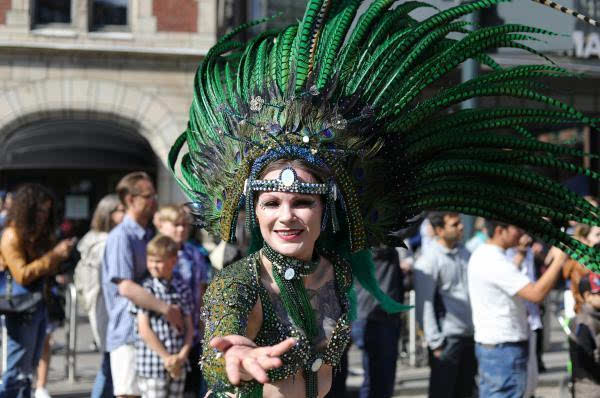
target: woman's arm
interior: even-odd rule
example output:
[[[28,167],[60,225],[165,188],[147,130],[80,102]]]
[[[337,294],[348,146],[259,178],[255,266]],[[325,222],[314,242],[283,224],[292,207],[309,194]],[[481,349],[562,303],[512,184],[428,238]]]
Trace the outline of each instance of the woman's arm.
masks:
[[[66,240],[60,242],[57,246],[40,257],[29,262],[27,261],[25,251],[14,228],[9,227],[4,230],[0,244],[0,250],[5,263],[15,281],[20,284],[25,286],[44,276],[56,271],[60,262],[67,258],[74,243]]]
[[[257,285],[248,271],[236,263],[229,266],[221,271],[208,287],[203,299],[204,303],[202,319],[204,323],[203,353],[201,361],[204,376],[210,388],[215,391],[234,392],[235,388],[227,376],[225,359],[218,348],[208,344],[214,339],[230,335],[246,336],[251,340],[255,335],[248,335],[250,329],[257,330],[262,322],[262,315],[261,308],[257,307],[260,317],[258,321],[254,320],[250,321],[251,315],[258,301],[258,292]],[[259,323],[258,328],[254,323]]]
[[[184,344],[180,350],[178,354],[179,359],[184,363],[187,359],[192,345],[194,333],[193,322],[191,315],[186,315],[184,319],[185,327],[185,331]]]

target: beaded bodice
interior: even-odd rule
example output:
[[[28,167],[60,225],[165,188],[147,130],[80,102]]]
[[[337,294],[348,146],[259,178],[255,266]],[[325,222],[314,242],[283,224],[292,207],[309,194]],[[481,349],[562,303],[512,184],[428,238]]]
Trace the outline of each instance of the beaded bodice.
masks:
[[[334,253],[322,253],[333,263],[335,288],[341,314],[326,345],[321,350],[317,350],[300,329],[290,322],[278,317],[275,305],[268,291],[260,282],[260,266],[258,253],[247,257],[223,269],[211,283],[205,296],[205,308],[203,318],[205,322],[204,351],[202,359],[203,373],[211,389],[216,392],[234,392],[235,388],[228,382],[224,367],[224,359],[207,344],[213,337],[234,334],[246,335],[248,317],[259,297],[261,302],[263,319],[262,324],[254,341],[259,346],[275,345],[290,336],[297,339],[299,343],[282,356],[283,366],[268,372],[270,380],[277,381],[293,376],[301,369],[324,363],[334,367],[338,366],[342,354],[350,339],[349,306],[346,293],[351,285],[352,281],[350,265]],[[262,385],[249,381],[237,389],[241,397],[262,396]]]

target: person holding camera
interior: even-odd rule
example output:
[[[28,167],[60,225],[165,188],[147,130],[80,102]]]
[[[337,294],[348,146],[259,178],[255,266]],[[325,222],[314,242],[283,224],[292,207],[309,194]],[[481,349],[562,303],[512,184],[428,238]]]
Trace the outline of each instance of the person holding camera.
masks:
[[[0,241],[0,251],[5,265],[15,283],[23,286],[30,292],[45,292],[46,277],[58,273],[60,264],[69,257],[75,243],[75,239],[65,239],[56,244],[55,231],[56,216],[55,212],[56,202],[52,194],[40,184],[24,184],[14,194],[14,204],[9,211],[6,228]],[[47,312],[45,300],[41,300],[26,312],[6,314],[6,328],[8,333],[7,350],[7,368],[3,374],[0,389],[0,398],[8,397],[13,398],[30,397],[32,374],[38,363],[46,332]]]

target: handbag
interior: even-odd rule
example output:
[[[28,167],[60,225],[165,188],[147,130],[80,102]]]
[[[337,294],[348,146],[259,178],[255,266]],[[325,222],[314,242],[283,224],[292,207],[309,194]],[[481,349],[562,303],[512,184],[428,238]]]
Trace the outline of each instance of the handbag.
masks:
[[[16,315],[29,314],[35,311],[38,305],[43,299],[43,295],[41,289],[31,289],[16,282],[8,270],[0,272],[0,314],[7,315]],[[34,283],[33,286],[38,285]]]

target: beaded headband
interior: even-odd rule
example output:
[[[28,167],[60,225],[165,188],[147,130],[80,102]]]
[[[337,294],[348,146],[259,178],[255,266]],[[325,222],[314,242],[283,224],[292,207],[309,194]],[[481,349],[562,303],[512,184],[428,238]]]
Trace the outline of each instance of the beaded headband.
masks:
[[[254,210],[254,202],[252,198],[252,193],[264,191],[275,192],[284,192],[306,194],[325,195],[326,197],[324,214],[321,227],[323,231],[327,229],[327,225],[331,219],[331,226],[334,233],[339,230],[339,223],[335,207],[335,203],[338,198],[338,189],[332,178],[328,183],[307,183],[300,180],[294,168],[287,166],[281,170],[278,179],[266,180],[254,180],[251,175],[244,183],[244,195],[246,207],[246,226],[250,232],[257,222]]]
[[[284,192],[306,194],[311,194],[324,195],[329,193],[332,189],[335,190],[334,185],[321,183],[307,183],[300,180],[296,172],[292,167],[288,166],[283,169],[280,174],[278,179],[268,180],[253,180],[249,183],[246,179],[244,190],[245,194],[248,195],[249,191],[265,191]]]

